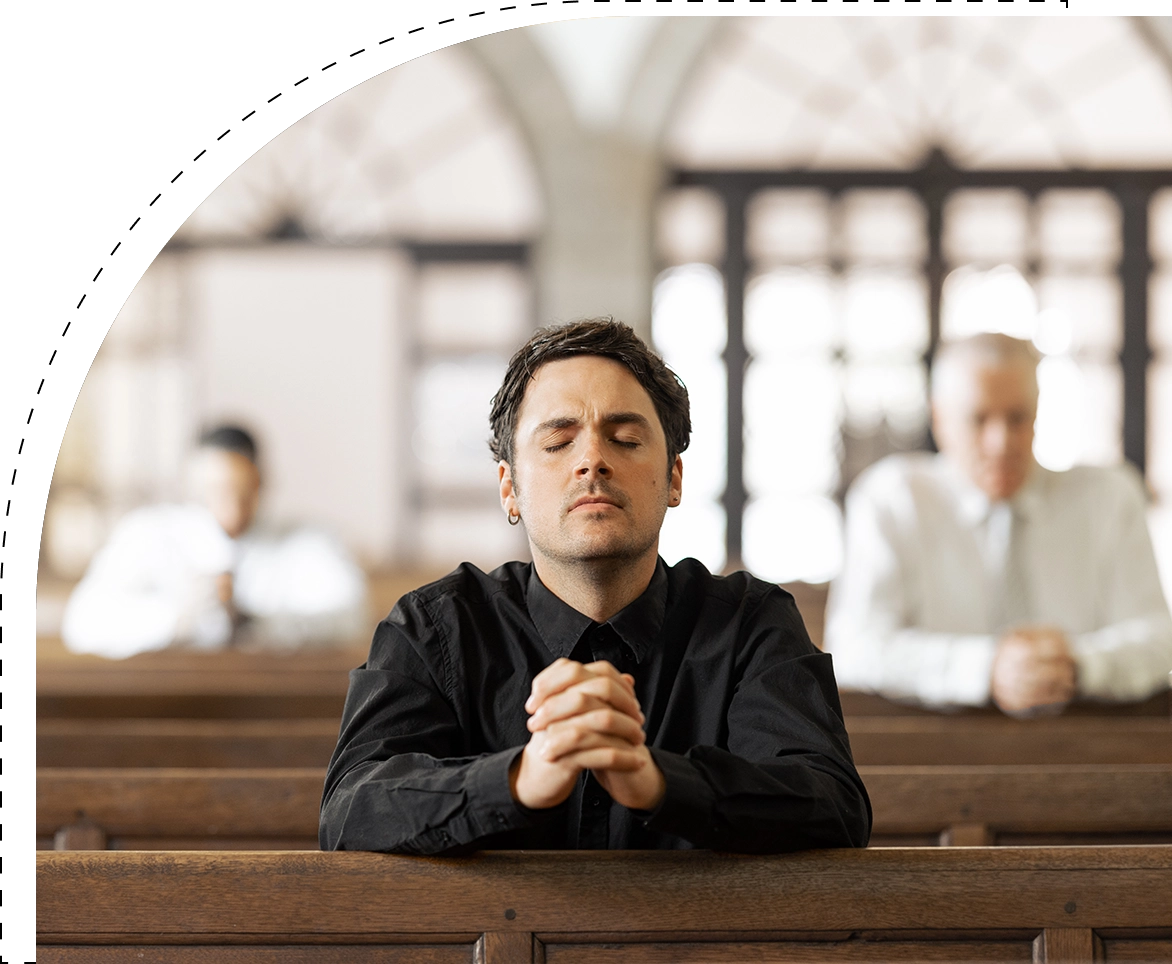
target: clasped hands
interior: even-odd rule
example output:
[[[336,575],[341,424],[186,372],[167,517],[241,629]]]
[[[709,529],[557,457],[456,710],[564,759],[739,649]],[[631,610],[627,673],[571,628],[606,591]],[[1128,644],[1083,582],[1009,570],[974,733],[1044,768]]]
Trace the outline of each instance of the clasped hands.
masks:
[[[992,697],[998,707],[1010,715],[1035,715],[1059,711],[1074,697],[1076,689],[1076,667],[1063,632],[1057,628],[1038,626],[1014,628],[1000,639],[992,668]]]
[[[533,810],[557,806],[571,794],[581,772],[588,769],[617,803],[632,809],[650,810],[658,805],[665,791],[665,779],[646,748],[643,714],[635,694],[633,676],[619,672],[607,661],[584,664],[561,657],[535,677],[525,708],[530,715],[527,725],[532,736],[510,771],[510,788],[514,799]]]

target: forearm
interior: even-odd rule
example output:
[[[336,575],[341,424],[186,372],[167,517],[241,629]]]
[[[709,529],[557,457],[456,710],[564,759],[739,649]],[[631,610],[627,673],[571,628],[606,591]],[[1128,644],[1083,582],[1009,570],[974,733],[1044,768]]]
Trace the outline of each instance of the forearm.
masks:
[[[803,755],[757,764],[715,747],[695,747],[683,755],[653,748],[652,755],[666,779],[666,792],[660,805],[646,820],[650,828],[675,834],[697,847],[743,853],[776,853],[823,847],[864,847],[869,839],[871,820],[870,804],[860,781],[828,760],[814,755]]]
[[[1079,695],[1090,699],[1111,700],[1140,700],[1168,687],[1172,663],[1172,620],[1162,613],[1115,623],[1096,631],[1077,635],[1070,639],[1070,648],[1077,667],[1077,682]]]
[[[320,816],[319,841],[322,850],[362,850],[424,855],[474,848],[490,836],[532,825],[535,815],[516,803],[509,792],[508,771],[520,748],[469,758],[441,759],[420,753],[401,753],[384,760],[360,762],[342,773],[328,775]]]
[[[910,699],[929,705],[981,705],[989,701],[991,672],[997,640],[993,635],[937,632],[911,628],[846,632],[837,634],[832,649],[836,679],[842,688],[877,692],[894,699]]]

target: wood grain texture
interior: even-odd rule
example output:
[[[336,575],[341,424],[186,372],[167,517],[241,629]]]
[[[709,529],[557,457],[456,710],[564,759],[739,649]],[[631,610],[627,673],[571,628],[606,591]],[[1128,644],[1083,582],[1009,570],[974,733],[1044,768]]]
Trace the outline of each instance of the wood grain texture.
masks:
[[[1172,713],[1172,691],[1159,693],[1144,701],[1129,703],[1075,702],[1064,708],[1061,718],[1065,719],[1085,717],[1098,718],[1143,717],[1157,717],[1168,718]],[[941,718],[941,711],[908,703],[890,700],[877,694],[840,689],[840,701],[845,717],[910,716]],[[951,709],[947,715],[952,718],[983,718],[1006,720],[1004,713],[992,706]]]
[[[533,934],[521,931],[491,931],[483,934],[476,944],[474,950],[474,964],[534,964],[535,948]],[[510,918],[506,909],[506,919]]]
[[[691,943],[629,943],[545,945],[545,964],[749,964],[899,964],[987,964],[1007,962],[1031,963],[1031,943],[1025,939],[1010,941],[952,941],[940,940],[908,941],[850,939],[844,941],[798,942],[783,941],[716,944],[711,942]]]
[[[223,945],[205,946],[143,945],[138,943],[126,946],[40,945],[37,954],[39,964],[473,964],[473,945],[358,945],[336,946],[310,945],[238,946]]]
[[[1172,766],[1132,765],[1126,766],[860,767],[872,801],[875,835],[937,835],[960,824],[983,824],[992,832],[1049,834],[1172,833]],[[84,816],[112,838],[315,838],[325,771],[315,768],[224,769],[206,768],[83,769],[52,768],[37,770],[37,834],[46,837]]]
[[[241,768],[326,766],[337,742],[339,718],[255,720],[165,719],[41,719],[37,726],[37,764],[41,767],[182,767]]]
[[[967,847],[978,846],[991,846],[995,844],[995,836],[987,825],[982,823],[957,823],[947,828],[940,836],[940,846],[963,846]]]
[[[194,853],[44,852],[37,855],[38,930],[44,943],[101,943],[123,934],[153,934],[193,943],[195,939],[246,943],[301,942],[298,935],[329,937],[508,932],[536,933],[647,932],[670,936],[679,932],[1015,930],[1030,938],[1047,927],[1152,929],[1172,926],[1172,846],[1118,848],[849,850],[760,857],[694,852],[489,852],[466,858],[431,859],[360,853]]]
[[[852,717],[846,721],[855,759],[859,765],[1139,764],[1172,764],[1172,720],[1138,717],[1108,718],[1083,717],[1050,719],[1026,722],[992,717],[949,716],[889,717]],[[317,719],[40,719],[37,729],[37,761],[41,767],[280,767],[325,766],[333,752],[338,732],[337,716]]]
[[[37,772],[37,834],[52,833],[59,827],[74,822],[80,814],[101,827],[110,836],[127,835],[165,837],[316,837],[318,809],[324,782],[324,770],[316,768],[239,770],[154,768],[148,769],[42,769]]]
[[[855,762],[861,765],[993,765],[1020,764],[1172,764],[1172,719],[1149,717],[1061,717],[1022,722],[1002,717],[942,716],[904,716],[847,717],[846,723]]]
[[[1033,964],[1092,964],[1103,959],[1103,947],[1091,928],[1067,928],[1045,928],[1033,943]]]
[[[137,655],[121,661],[38,648],[37,673],[38,718],[114,718],[138,717],[258,719],[273,718],[340,718],[350,670],[365,661],[368,645],[287,653],[243,652],[196,653],[176,649]],[[893,701],[873,694],[841,690],[840,697],[846,717],[916,717],[939,720],[980,720],[1011,722],[993,707],[967,709],[944,716],[937,711]],[[1171,717],[1172,695],[1163,693],[1136,704],[1073,703],[1059,719]]]
[[[874,809],[876,833],[940,832],[957,823],[986,823],[993,831],[1052,832],[1172,831],[1172,765],[1012,765],[991,767],[939,766],[859,767]]]

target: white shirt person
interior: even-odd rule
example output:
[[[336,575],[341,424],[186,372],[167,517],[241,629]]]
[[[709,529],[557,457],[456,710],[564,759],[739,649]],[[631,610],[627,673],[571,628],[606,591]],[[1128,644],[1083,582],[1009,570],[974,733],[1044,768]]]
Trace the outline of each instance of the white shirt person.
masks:
[[[841,685],[935,706],[995,704],[1013,714],[1060,706],[1075,697],[1118,701],[1139,700],[1167,687],[1172,663],[1172,621],[1161,589],[1146,524],[1144,494],[1137,474],[1131,468],[1077,468],[1057,474],[1037,466],[1031,454],[1037,395],[1036,356],[1027,342],[989,333],[945,348],[938,357],[933,384],[933,428],[942,453],[890,457],[859,476],[847,499],[845,567],[830,593],[826,637]]]
[[[203,434],[192,468],[192,479],[196,500],[186,504],[156,505],[137,508],[121,519],[70,598],[63,618],[62,637],[68,649],[117,659],[178,644],[200,649],[218,649],[241,639],[280,646],[347,640],[364,631],[366,585],[362,572],[343,547],[324,532],[304,527],[281,531],[254,524],[260,488],[254,443],[245,431],[227,425]]]

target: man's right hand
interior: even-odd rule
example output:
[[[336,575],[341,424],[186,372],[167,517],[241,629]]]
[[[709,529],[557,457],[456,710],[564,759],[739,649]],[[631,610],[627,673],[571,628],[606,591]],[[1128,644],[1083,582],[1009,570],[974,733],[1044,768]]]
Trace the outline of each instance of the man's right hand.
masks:
[[[571,793],[581,771],[590,769],[628,771],[641,770],[649,761],[644,747],[643,716],[634,693],[633,679],[605,662],[582,664],[563,658],[554,662],[535,678],[526,708],[531,714],[528,726],[533,735],[510,772],[510,789],[515,800],[532,809],[545,809],[562,803]]]
[[[1074,697],[1076,689],[1076,667],[1062,631],[1052,627],[1023,627],[1008,632],[999,642],[992,669],[992,697],[999,708],[1011,715],[1021,715],[1039,711],[1060,709]]]

